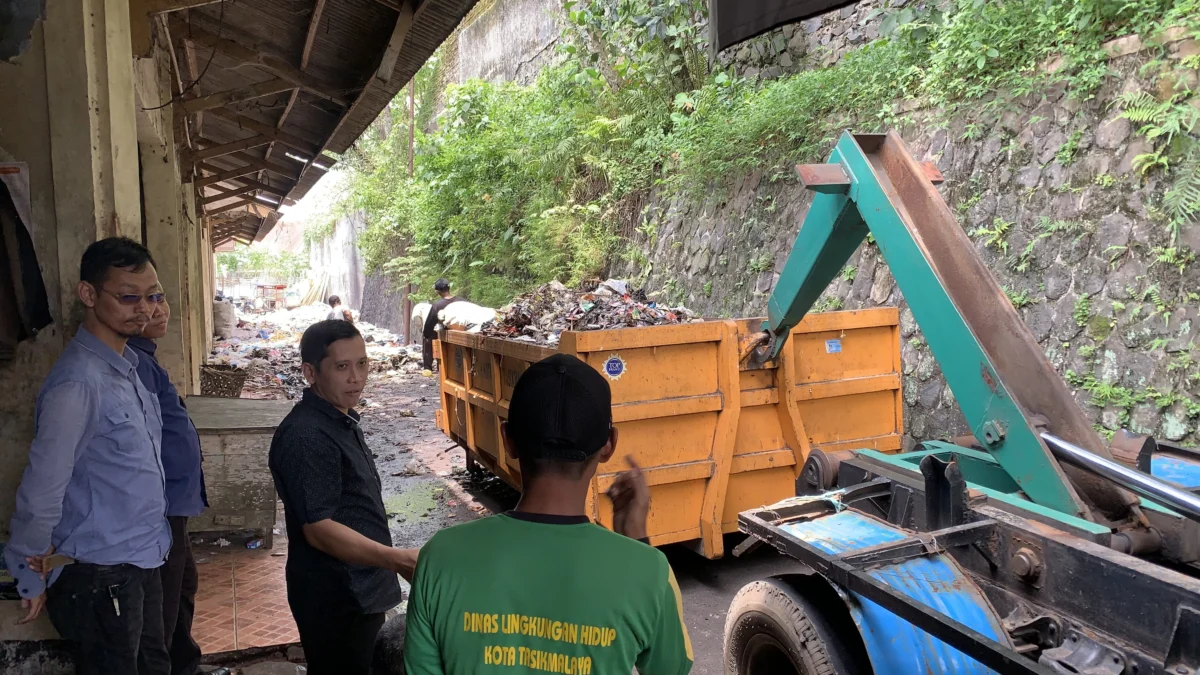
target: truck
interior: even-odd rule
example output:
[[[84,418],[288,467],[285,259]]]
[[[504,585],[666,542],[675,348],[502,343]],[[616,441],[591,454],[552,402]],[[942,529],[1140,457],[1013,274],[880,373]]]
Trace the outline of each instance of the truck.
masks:
[[[725,671],[737,675],[892,673],[1083,673],[1091,675],[1190,675],[1200,668],[1200,503],[1197,497],[1199,454],[1122,430],[1107,444],[1093,427],[987,268],[935,187],[942,179],[936,167],[916,160],[898,134],[843,133],[825,163],[797,167],[802,184],[815,194],[769,304],[769,315],[749,360],[770,360],[783,352],[814,302],[866,236],[874,237],[973,434],[950,441],[924,440],[908,452],[886,454],[870,448],[853,450],[830,467],[820,486],[739,514],[739,530],[749,536],[738,550],[769,546],[797,561],[796,572],[753,582],[739,591],[728,612],[724,636]]]
[[[893,307],[870,310],[813,314],[791,329],[788,349],[767,360],[742,359],[760,332],[763,319],[713,320],[696,323],[562,334],[557,348],[451,330],[442,331],[438,342],[441,355],[439,429],[466,449],[468,469],[491,472],[518,490],[521,483],[519,463],[504,451],[499,424],[507,418],[509,397],[518,377],[529,365],[559,351],[576,355],[605,375],[612,389],[614,421],[621,437],[621,455],[631,454],[642,468],[652,493],[648,532],[652,545],[684,543],[710,559],[724,556],[724,535],[738,531],[737,513],[796,494],[796,482],[821,473],[828,457],[850,448],[870,448],[886,454],[900,451],[903,429],[898,311]],[[602,465],[590,488],[587,507],[594,522],[612,526],[612,505],[604,493],[624,466],[615,461]]]

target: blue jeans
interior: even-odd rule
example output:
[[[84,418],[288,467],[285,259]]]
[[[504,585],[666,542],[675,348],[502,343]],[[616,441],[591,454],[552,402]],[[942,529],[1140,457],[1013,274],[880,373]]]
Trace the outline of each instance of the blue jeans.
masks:
[[[76,672],[80,675],[171,675],[171,662],[165,646],[161,576],[158,569],[145,570],[132,565],[103,566],[84,563],[66,565],[56,582],[47,589],[47,608],[51,621],[62,637],[73,644],[76,657]]]

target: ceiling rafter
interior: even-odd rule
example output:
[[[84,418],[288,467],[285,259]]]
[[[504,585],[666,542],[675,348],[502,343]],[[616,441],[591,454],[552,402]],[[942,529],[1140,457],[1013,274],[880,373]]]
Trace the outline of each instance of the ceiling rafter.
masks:
[[[299,87],[339,105],[344,107],[349,104],[340,91],[332,85],[306,73],[279,58],[268,55],[259,50],[213,34],[192,23],[186,23],[179,19],[173,17],[170,23],[174,30],[178,25],[177,31],[182,39],[214,49],[230,58],[259,67]]]
[[[189,157],[194,162],[221,156],[268,144],[270,139],[260,134],[248,138],[226,143],[221,143],[202,137],[197,138],[199,145],[208,146],[192,152]]]
[[[316,0],[313,11],[310,17],[300,61],[299,69],[303,71],[307,69],[312,53],[326,3],[326,0]],[[276,129],[282,130],[299,97],[300,89],[294,89],[291,94],[287,103],[276,123]],[[273,140],[269,145],[264,154],[265,160],[270,161],[277,145]],[[260,172],[259,179],[263,177]],[[295,178],[298,182],[299,175]]]
[[[206,210],[205,215],[210,216],[214,215],[246,206],[257,203],[257,200],[250,198],[246,198],[230,204],[214,208],[216,209]]]
[[[205,186],[211,190],[217,190],[217,194],[233,192],[242,187],[254,186],[258,191],[267,192],[283,197],[290,191],[291,187],[285,188],[271,185],[242,177],[236,177],[223,182],[234,183],[233,187],[223,189],[215,187],[215,185]]]
[[[200,205],[204,206],[231,198],[244,195],[258,190],[257,186],[245,186],[229,192],[221,192],[215,195],[204,197],[199,200]]]
[[[204,187],[239,177],[257,173],[257,169],[249,166],[240,166],[225,170],[219,168],[208,164],[200,163],[196,168],[211,172],[212,174],[195,180],[196,187]]]
[[[299,179],[299,164],[294,168],[274,162],[266,161],[255,157],[247,153],[241,152],[231,153],[230,156],[246,163],[247,165],[256,167],[260,171],[268,171],[284,177],[294,182]]]
[[[414,12],[412,0],[404,0],[389,42],[382,56],[380,64],[376,72],[375,77],[384,83],[388,82],[391,78],[401,51],[408,34],[414,24]]]
[[[348,109],[339,119],[333,130],[329,135],[317,154],[321,155],[322,159],[328,166],[332,166],[332,162],[327,160],[324,153],[332,140],[337,137],[342,128],[354,115],[367,98],[366,94],[372,86],[382,86],[387,83],[382,83],[376,78],[371,78]],[[414,11],[412,20],[414,24],[421,18],[427,8],[436,4],[431,0],[424,0]],[[400,2],[393,3],[375,0],[381,4],[385,4],[399,12],[403,9]],[[310,161],[302,172],[302,178],[315,163]],[[411,0],[402,0],[406,3]]]
[[[294,85],[280,78],[273,78],[266,81],[194,98],[176,101],[176,105],[186,114],[191,114],[217,108],[224,107],[237,103],[277,94],[294,89]]]
[[[223,0],[145,0],[147,12],[150,14],[157,14],[182,10],[207,5],[215,4]]]
[[[311,158],[317,155],[320,144],[310,139],[303,138],[292,134],[283,132],[267,124],[262,123],[235,112],[218,108],[209,111],[210,114],[223,118],[242,128],[250,130],[267,137],[273,141],[281,142],[303,152]]]

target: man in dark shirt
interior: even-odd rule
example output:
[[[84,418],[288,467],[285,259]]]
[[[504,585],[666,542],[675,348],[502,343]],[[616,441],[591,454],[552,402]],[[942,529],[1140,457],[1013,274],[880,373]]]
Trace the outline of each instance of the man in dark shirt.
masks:
[[[424,326],[423,336],[424,340],[422,353],[423,357],[423,367],[425,371],[432,372],[433,362],[433,356],[432,341],[437,339],[436,327],[439,321],[438,317],[439,313],[452,303],[461,300],[450,293],[450,281],[442,278],[435,281],[434,288],[441,298],[432,304]]]
[[[187,518],[200,515],[208,505],[201,463],[201,452],[199,436],[168,373],[157,361],[155,340],[165,336],[170,315],[169,306],[165,299],[157,305],[141,336],[129,339],[128,344],[138,356],[137,374],[150,393],[158,398],[163,421],[161,459],[165,477],[166,513],[172,536],[172,545],[165,564],[160,568],[163,590],[163,619],[167,650],[171,654],[171,675],[197,675],[202,651],[191,634],[198,580],[197,570],[187,534]]]
[[[302,371],[309,385],[300,401],[278,427],[268,457],[277,490],[284,505],[289,544],[286,573],[289,605],[295,618],[311,675],[353,675],[370,673],[375,638],[384,621],[384,613],[402,601],[397,573],[411,580],[418,551],[393,548],[381,493],[381,482],[359,423],[359,414],[354,410],[366,385],[370,363],[363,338],[352,323],[329,319],[308,327],[301,339]]]

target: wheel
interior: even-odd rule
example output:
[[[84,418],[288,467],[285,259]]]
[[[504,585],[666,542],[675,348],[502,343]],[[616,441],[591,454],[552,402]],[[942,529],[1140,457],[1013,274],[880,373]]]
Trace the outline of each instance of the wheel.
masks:
[[[871,671],[864,658],[854,647],[861,649],[857,632],[843,610],[844,605],[831,607],[830,612],[822,612],[819,604],[799,593],[784,581],[777,578],[752,582],[741,589],[732,601],[725,626],[725,671],[727,675],[869,675]],[[825,585],[820,577],[804,577],[806,583]],[[848,631],[854,631],[850,639],[839,639]],[[842,601],[830,592],[833,603]]]
[[[479,481],[487,477],[487,473],[486,469],[473,459],[468,451],[466,454],[466,458],[465,463],[468,474],[472,480]]]

